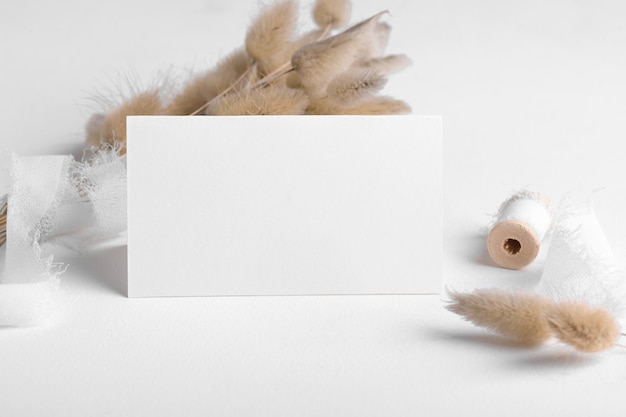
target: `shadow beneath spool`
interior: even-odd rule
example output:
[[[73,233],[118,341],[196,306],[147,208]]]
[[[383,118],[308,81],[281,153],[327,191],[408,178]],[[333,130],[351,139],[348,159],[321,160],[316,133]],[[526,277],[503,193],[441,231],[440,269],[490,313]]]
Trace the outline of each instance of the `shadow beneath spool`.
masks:
[[[474,263],[481,265],[500,268],[491,258],[488,252],[486,241],[487,241],[487,234],[482,233],[467,237],[469,241],[468,244],[477,249],[472,255],[470,260]]]
[[[502,267],[495,263],[491,257],[487,248],[487,233],[477,233],[465,238],[465,244],[468,249],[462,254],[470,263],[486,269],[480,271],[480,282],[484,282],[479,286],[488,287],[495,287],[503,285],[509,289],[524,290],[533,290],[540,281],[543,270],[543,258],[542,253],[545,249],[542,246],[540,254],[532,263],[525,267],[520,269],[509,269]],[[514,242],[510,243],[514,246]]]

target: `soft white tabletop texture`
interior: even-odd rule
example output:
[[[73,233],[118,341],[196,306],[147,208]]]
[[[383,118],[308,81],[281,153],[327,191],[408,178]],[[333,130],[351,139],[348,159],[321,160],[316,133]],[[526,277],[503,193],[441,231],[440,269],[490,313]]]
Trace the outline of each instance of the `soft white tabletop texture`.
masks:
[[[626,350],[618,348],[600,355],[580,356],[556,343],[538,350],[523,350],[470,325],[444,310],[439,296],[161,298],[126,299],[126,248],[122,246],[80,254],[61,251],[58,258],[72,264],[62,280],[61,312],[55,320],[42,328],[0,328],[0,416],[171,416],[416,416],[480,415],[485,416],[622,416],[626,411]],[[485,258],[483,227],[509,193],[524,187],[539,190],[557,200],[568,192],[605,188],[597,196],[597,215],[616,253],[624,260],[626,253],[626,146],[626,81],[626,3],[616,1],[533,0],[522,2],[444,0],[440,1],[354,1],[353,21],[388,8],[393,29],[389,52],[410,54],[414,66],[392,77],[385,91],[412,104],[415,114],[444,116],[444,280],[460,289],[484,286],[529,287],[541,274],[541,259],[526,271],[502,271]],[[81,154],[85,121],[97,107],[90,98],[99,92],[107,94],[128,79],[145,86],[167,74],[174,78],[209,66],[243,42],[245,28],[259,5],[259,1],[63,0],[53,1],[4,2],[0,7],[0,149],[26,154]],[[311,4],[302,2],[303,17]]]

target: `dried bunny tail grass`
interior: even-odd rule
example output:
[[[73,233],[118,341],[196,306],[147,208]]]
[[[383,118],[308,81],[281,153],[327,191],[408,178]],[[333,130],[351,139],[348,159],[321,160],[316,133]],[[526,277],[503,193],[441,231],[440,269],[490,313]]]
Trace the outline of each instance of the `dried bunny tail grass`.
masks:
[[[0,248],[6,241],[6,230],[7,224],[8,210],[7,195],[0,197]]]
[[[291,44],[294,52],[301,47],[322,40],[324,37],[324,31],[320,29],[315,29],[304,33],[297,37]]]
[[[313,18],[315,22],[320,28],[324,29],[328,27],[331,29],[337,29],[347,24],[350,19],[352,8],[351,2],[348,0],[317,0],[313,9]]]
[[[378,22],[371,33],[370,41],[368,44],[369,47],[365,53],[367,59],[382,57],[387,46],[391,32],[391,27],[388,23],[384,22]]]
[[[257,62],[259,70],[262,74],[267,74],[279,67],[289,60],[292,51],[290,47],[291,40],[295,30],[298,18],[298,6],[295,0],[283,0],[263,9],[248,29],[245,40],[245,48],[249,55]]]
[[[387,82],[387,78],[375,71],[359,69],[351,69],[336,77],[328,86],[327,91],[328,97],[337,104],[342,107],[352,107],[372,99],[376,94],[383,89]]]
[[[315,99],[311,100],[305,111],[305,114],[310,115],[335,115],[340,113],[337,113],[343,109],[331,100],[327,98]]]
[[[619,327],[615,320],[606,310],[593,308],[585,303],[565,301],[550,307],[546,311],[545,318],[554,336],[561,341],[572,346],[580,351],[589,353],[602,351],[613,347],[620,336]]]
[[[159,89],[152,89],[137,94],[123,102],[108,113],[103,115],[99,114],[92,116],[87,125],[87,138],[86,142],[90,145],[99,146],[113,146],[117,144],[121,144],[120,155],[125,154],[126,130],[126,117],[130,115],[156,115],[165,113],[161,98],[161,94]]]
[[[297,50],[292,56],[291,63],[298,75],[303,87],[313,99],[323,97],[328,83],[339,73],[346,71],[356,62],[364,58],[364,53],[368,50],[371,39],[371,34],[375,29],[377,22],[385,12],[382,12],[352,27],[344,32],[324,40],[306,45]]]
[[[362,103],[357,106],[347,109],[343,109],[336,114],[347,115],[398,115],[411,113],[411,107],[406,102],[388,97],[377,97],[373,99]]]
[[[302,47],[309,44],[317,42],[326,38],[327,34],[323,30],[319,29],[315,29],[304,33],[299,36],[294,40],[290,42],[289,49],[289,57],[285,64],[281,68],[286,69],[291,66],[291,58],[294,52]],[[292,71],[289,75],[294,74]]]
[[[302,90],[290,89],[282,85],[275,85],[247,92],[234,92],[224,96],[212,102],[207,109],[207,114],[219,116],[226,115],[298,115],[303,114],[308,104],[308,98]]]
[[[302,85],[297,74],[292,69],[290,60],[293,53],[303,46],[319,41],[325,38],[327,34],[323,30],[317,29],[305,33],[296,38],[294,41],[290,42],[287,48],[289,58],[280,66],[275,69],[270,73],[263,76],[264,78],[259,81],[256,86],[263,86],[277,82],[282,82],[290,88],[302,88]],[[286,75],[285,78],[281,76]]]
[[[403,101],[394,99],[389,97],[381,96],[383,97],[376,97],[353,107],[343,107],[337,104],[332,100],[327,97],[324,98],[311,100],[305,114],[314,115],[312,114],[325,115],[398,115],[411,113],[411,107]]]
[[[385,75],[400,71],[408,66],[412,63],[409,57],[404,54],[394,54],[379,58],[373,58],[363,62],[359,66],[360,68],[369,69]]]
[[[292,44],[293,50],[292,54],[300,48],[306,45],[317,42],[324,39],[325,31],[321,29],[317,29],[305,33],[296,39]],[[286,84],[289,88],[303,88],[303,86],[298,75],[296,71],[290,71],[284,79]]]
[[[533,294],[512,293],[494,289],[482,289],[469,293],[448,292],[451,299],[450,303],[445,307],[450,311],[459,315],[478,326],[486,328],[505,336],[511,337],[528,346],[536,346],[541,344],[551,337],[551,329],[544,317],[543,312],[546,307],[550,305],[551,301]]]
[[[201,74],[197,75],[187,82],[182,90],[172,98],[166,109],[166,113],[170,115],[188,115],[190,114],[243,78],[250,68],[252,61],[246,52],[242,49],[238,49],[227,56],[213,69]]]
[[[299,89],[303,88],[302,82],[301,81],[297,73],[292,71],[285,77],[285,85],[289,88],[295,89]]]

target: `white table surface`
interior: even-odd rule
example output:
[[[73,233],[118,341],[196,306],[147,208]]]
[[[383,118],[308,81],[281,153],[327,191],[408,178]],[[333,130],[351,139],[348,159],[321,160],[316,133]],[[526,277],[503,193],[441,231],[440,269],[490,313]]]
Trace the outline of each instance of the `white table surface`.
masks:
[[[537,350],[525,350],[468,324],[444,310],[439,296],[242,297],[126,299],[126,248],[121,246],[80,254],[64,252],[59,256],[71,266],[63,276],[60,312],[48,325],[36,328],[0,328],[0,416],[170,416],[271,416],[520,415],[620,416],[626,414],[626,349],[618,348],[602,354],[583,356],[555,343]],[[480,231],[508,193],[526,186],[544,192],[556,201],[568,192],[606,188],[596,196],[598,217],[622,263],[626,256],[626,167],[626,123],[626,4],[619,1],[525,1],[355,1],[355,20],[389,8],[394,29],[389,51],[409,53],[415,65],[392,78],[386,92],[409,102],[416,114],[441,114],[444,118],[444,237],[444,282],[459,287],[529,287],[541,273],[541,258],[526,271],[506,271],[494,267],[484,256],[484,236]],[[98,91],[107,94],[127,78],[149,85],[165,73],[176,79],[190,69],[203,69],[242,43],[245,28],[257,6],[257,1],[137,0],[107,2],[60,0],[5,2],[0,7],[0,96],[1,148],[25,154],[81,153],[84,122],[97,107],[90,98]]]

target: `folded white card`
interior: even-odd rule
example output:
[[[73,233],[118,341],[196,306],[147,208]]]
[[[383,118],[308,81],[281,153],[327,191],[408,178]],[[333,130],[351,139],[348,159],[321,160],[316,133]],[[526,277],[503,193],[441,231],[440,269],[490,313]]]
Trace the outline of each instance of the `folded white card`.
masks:
[[[128,118],[127,137],[128,179],[128,293],[129,297],[168,296],[435,293],[440,290],[442,236],[441,213],[442,172],[441,118],[437,117],[397,116],[280,116],[202,117],[134,116]]]

